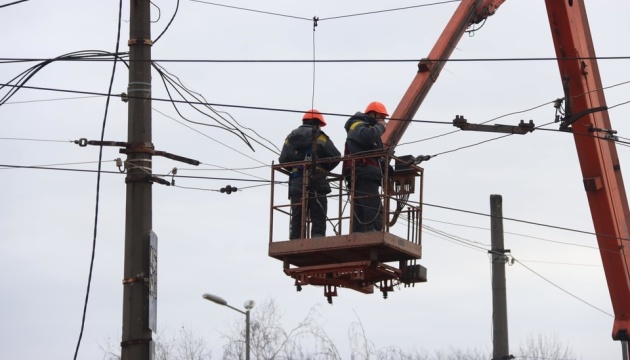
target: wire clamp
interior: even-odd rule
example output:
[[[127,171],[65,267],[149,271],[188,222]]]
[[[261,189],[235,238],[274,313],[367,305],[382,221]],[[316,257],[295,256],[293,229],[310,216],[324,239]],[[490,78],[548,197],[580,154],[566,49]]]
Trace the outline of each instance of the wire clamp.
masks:
[[[237,187],[232,187],[231,185],[227,185],[226,187],[220,189],[220,190],[221,193],[225,193],[229,195],[230,194],[233,192],[234,192],[238,191]]]
[[[313,31],[315,31],[315,29],[318,25],[319,17],[315,16],[313,18]]]
[[[88,144],[88,140],[85,138],[80,138],[79,140],[75,140],[74,143],[79,145],[81,147],[86,147]]]

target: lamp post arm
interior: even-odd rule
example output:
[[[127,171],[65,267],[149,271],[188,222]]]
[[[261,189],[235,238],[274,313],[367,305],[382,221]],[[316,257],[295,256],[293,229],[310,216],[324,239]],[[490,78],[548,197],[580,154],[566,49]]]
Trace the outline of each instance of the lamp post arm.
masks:
[[[228,304],[223,305],[238,312],[242,314],[247,316],[247,313],[243,311]]]

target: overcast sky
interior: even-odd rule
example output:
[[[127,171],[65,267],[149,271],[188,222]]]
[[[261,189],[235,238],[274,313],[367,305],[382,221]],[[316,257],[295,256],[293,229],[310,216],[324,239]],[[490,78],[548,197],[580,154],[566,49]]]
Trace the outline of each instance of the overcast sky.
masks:
[[[492,350],[491,265],[486,250],[490,242],[490,218],[426,205],[422,222],[434,229],[477,243],[475,249],[425,231],[421,264],[428,269],[428,282],[392,293],[388,299],[341,289],[332,306],[327,304],[321,288],[307,286],[299,294],[282,271],[282,263],[267,256],[270,186],[254,187],[228,195],[215,191],[228,185],[241,188],[262,183],[228,180],[175,178],[177,188],[153,184],[153,227],[159,238],[158,324],[169,332],[185,324],[209,341],[216,359],[221,356],[222,333],[242,316],[201,299],[202,293],[216,293],[238,308],[246,300],[274,299],[283,312],[286,328],[293,327],[318,303],[326,329],[345,357],[350,355],[347,328],[359,318],[376,347],[396,345],[404,349],[442,350],[450,347]],[[0,295],[0,359],[70,359],[73,355],[80,328],[92,246],[97,174],[0,167]],[[153,59],[323,59],[418,59],[427,56],[459,2],[361,16],[321,20],[313,36],[312,16],[323,18],[432,3],[428,0],[267,1],[241,0],[220,3],[303,18],[281,17],[182,0],[173,23],[152,49]],[[494,134],[464,132],[399,146],[396,154],[440,155],[425,163],[424,203],[488,214],[490,194],[503,195],[503,216],[588,232],[594,231],[573,140],[570,134],[539,130],[524,136],[517,135],[452,152],[442,153],[498,136]],[[505,247],[535,273],[517,263],[506,269],[511,354],[518,355],[518,346],[531,334],[556,334],[584,359],[621,358],[621,345],[610,338],[614,318],[595,236],[505,220]],[[383,102],[392,113],[417,71],[417,62],[327,63],[256,63],[160,63],[211,103],[303,111],[313,106],[325,113],[352,114],[374,99]],[[521,119],[540,125],[554,121],[553,99],[564,97],[556,61],[449,62],[414,119],[449,122],[458,114],[477,124],[503,115],[546,105],[490,123],[517,124]],[[0,164],[22,166],[79,163],[54,167],[95,170],[98,148],[78,146],[68,140],[100,138],[106,98],[23,88],[0,108]],[[52,58],[77,50],[115,50],[119,1],[32,1],[0,8],[0,58]],[[167,102],[153,102],[153,139],[156,149],[199,160],[199,168],[156,157],[153,172],[164,175],[177,166],[179,175],[258,180],[270,178],[269,166],[279,155],[255,143],[253,152],[235,136],[218,128],[185,123]],[[121,336],[125,210],[125,176],[102,174],[97,241],[93,276],[80,359],[101,359],[103,345]],[[463,37],[452,57],[458,59],[553,58],[555,54],[543,1],[509,0],[477,32]],[[630,3],[620,0],[586,1],[596,52],[598,56],[630,56],[628,43]],[[57,62],[44,67],[26,85],[106,93],[113,66],[110,62]],[[278,147],[300,120],[300,113],[216,106]],[[112,97],[104,139],[127,141],[127,105]],[[628,59],[599,61],[603,84],[609,86],[629,81]],[[450,132],[452,125],[413,123],[403,137],[402,144]],[[154,0],[152,37],[164,30],[175,9],[175,1]],[[614,128],[623,141],[630,141],[629,104],[608,111]],[[339,149],[343,148],[345,116],[328,116],[325,130]],[[36,63],[0,63],[0,83],[6,83]],[[604,90],[609,107],[630,100],[629,84]],[[122,156],[116,147],[103,149],[103,170],[118,172],[113,160]],[[129,1],[123,1],[121,51],[128,50]],[[123,64],[117,65],[113,93],[126,91],[128,74]],[[153,97],[168,97],[158,75],[153,72]],[[276,240],[288,239],[288,218],[276,225]],[[630,156],[627,144],[618,145],[623,170]],[[182,107],[192,121],[211,123],[210,119]],[[284,200],[284,188],[279,187],[277,199]]]

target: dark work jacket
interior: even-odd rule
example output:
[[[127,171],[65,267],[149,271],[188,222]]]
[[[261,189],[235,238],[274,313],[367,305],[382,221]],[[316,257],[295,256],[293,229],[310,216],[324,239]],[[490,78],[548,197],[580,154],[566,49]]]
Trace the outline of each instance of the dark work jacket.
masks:
[[[332,171],[339,164],[341,155],[339,151],[331,140],[321,129],[317,135],[316,144],[316,159],[336,158],[339,160],[328,162],[318,162],[314,176],[314,180],[310,188],[319,192],[327,194],[332,191],[324,173]],[[279,159],[280,163],[300,161],[304,161],[307,153],[311,153],[313,136],[313,129],[310,124],[304,123],[289,134],[285,140]],[[289,168],[291,172],[289,195],[298,194],[302,191],[303,169],[300,165],[299,167]]]
[[[385,125],[378,123],[373,125],[373,121],[364,113],[358,112],[348,120],[344,126],[347,133],[346,146],[349,155],[353,155],[366,154],[370,152],[381,152],[383,149],[383,144],[380,136],[385,132]],[[357,178],[361,179],[381,181],[383,176],[382,169],[382,164],[383,160],[380,156],[375,158],[371,158],[363,162],[355,162],[355,173]],[[345,171],[351,171],[348,167]],[[348,162],[347,166],[350,166]]]

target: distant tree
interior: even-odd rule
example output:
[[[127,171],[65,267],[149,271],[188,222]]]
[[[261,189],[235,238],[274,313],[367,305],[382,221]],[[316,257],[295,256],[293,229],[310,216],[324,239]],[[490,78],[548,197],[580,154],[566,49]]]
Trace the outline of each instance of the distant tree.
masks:
[[[207,343],[202,337],[196,336],[190,327],[182,326],[179,330],[177,334],[165,339],[159,333],[156,337],[155,343],[156,355],[155,360],[211,360],[211,352],[207,347]]]
[[[259,360],[303,359],[308,360],[340,360],[341,358],[333,342],[321,328],[318,320],[319,314],[314,306],[305,318],[289,331],[284,330],[278,308],[273,300],[265,300],[258,306],[256,311],[251,313],[250,324],[250,344],[251,358]],[[223,355],[223,360],[245,360],[245,324],[240,321],[233,325],[232,333],[223,335],[227,340]]]
[[[490,354],[477,350],[468,350],[452,349],[447,353],[439,351],[435,353],[435,356],[430,356],[426,350],[405,351],[396,346],[389,346],[381,349],[377,349],[372,341],[369,340],[364,327],[360,319],[357,314],[357,321],[350,325],[348,332],[351,348],[351,359],[354,360],[447,360],[486,360],[491,358]]]
[[[154,340],[155,344],[155,360],[211,360],[211,352],[208,348],[205,340],[201,337],[196,336],[190,327],[182,326],[179,330],[177,334],[170,337],[164,337],[165,331],[161,330],[156,335]],[[103,360],[121,360],[120,347],[113,342],[110,338],[105,346],[100,346],[104,353]]]
[[[251,313],[250,324],[250,338],[251,358],[257,360],[287,360],[292,359],[315,360],[341,360],[342,358],[334,342],[320,325],[321,318],[316,306],[312,308],[306,316],[288,331],[284,329],[278,308],[273,300],[266,300],[257,306],[256,311]],[[451,348],[430,353],[425,350],[406,351],[397,346],[389,346],[378,349],[369,337],[358,315],[357,320],[348,327],[348,337],[350,344],[350,360],[487,360],[492,358],[491,352],[474,349],[463,349]],[[165,337],[162,330],[156,337],[156,360],[211,360],[211,353],[204,339],[195,335],[190,327],[182,326],[176,335]],[[570,347],[558,339],[556,335],[537,334],[528,336],[515,355],[516,359],[523,360],[577,360]],[[233,322],[231,331],[223,335],[226,340],[223,350],[222,360],[245,360],[245,325],[243,321]],[[103,360],[120,360],[120,348],[109,338],[108,346],[102,348],[104,352]]]
[[[577,359],[569,345],[558,339],[557,335],[555,334],[548,335],[539,333],[535,335],[529,335],[523,344],[520,345],[517,358],[531,360],[562,360]]]

